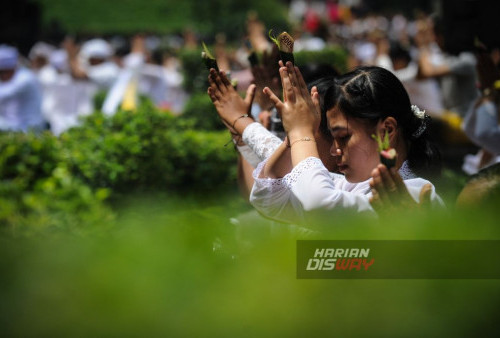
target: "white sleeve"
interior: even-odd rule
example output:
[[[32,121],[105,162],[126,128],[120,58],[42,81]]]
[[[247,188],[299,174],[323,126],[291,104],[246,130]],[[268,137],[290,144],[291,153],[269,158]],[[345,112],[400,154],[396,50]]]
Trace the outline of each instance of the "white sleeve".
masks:
[[[246,144],[242,146],[237,146],[237,150],[246,161],[254,168],[256,168],[258,164],[262,161],[253,150]]]
[[[332,209],[340,209],[361,212],[367,211],[373,214],[373,210],[369,202],[369,194],[360,192],[356,193],[343,190],[334,184],[334,180],[319,158],[310,157],[298,164],[291,172],[281,179],[258,178],[266,162],[261,163],[254,172],[254,178],[255,182],[251,193],[250,200],[254,207],[265,216],[281,221],[296,223],[303,223],[308,218],[321,216],[321,214]]]
[[[311,211],[319,209],[327,209],[327,210],[340,208],[344,210],[353,210],[358,212],[369,211],[373,211],[369,201],[369,190],[364,192],[354,192],[342,190],[340,185],[336,185],[329,173],[319,158],[314,157],[310,157],[299,163],[285,178],[293,193],[300,201],[305,211]]]
[[[431,184],[432,186],[431,194],[430,198],[431,202],[431,208],[441,208],[446,207],[441,197],[437,193],[434,186],[430,181],[420,178],[414,178],[410,179],[404,181],[409,193],[416,202],[420,202],[419,198],[422,187],[427,184]]]
[[[266,159],[280,146],[283,141],[278,137],[272,133],[259,123],[255,122],[247,126],[242,134],[242,138],[245,144],[247,144],[255,153],[258,158],[262,161]]]
[[[258,178],[266,162],[261,163],[254,172],[255,182],[250,197],[250,201],[259,212],[272,219],[298,224],[318,220],[323,220],[330,216],[333,210],[340,210],[354,212],[358,214],[365,213],[371,216],[377,216],[369,201],[371,194],[370,188],[367,181],[355,184],[349,183],[341,176],[332,177],[319,158],[309,157],[298,164],[291,172],[281,179]],[[404,181],[411,196],[417,201],[422,187],[430,182],[420,178],[412,178]],[[431,201],[433,207],[443,207],[444,203],[432,186]]]
[[[24,91],[28,90],[29,84],[30,86],[29,78],[23,74],[22,74],[20,69],[18,69],[10,81],[0,84],[0,101],[2,101],[13,97]],[[16,74],[18,72],[21,74]]]
[[[290,189],[286,186],[284,178],[273,179],[269,178],[263,178],[259,177],[267,161],[264,161],[259,164],[253,173],[254,183],[250,196],[250,203],[264,216],[278,221],[297,224],[299,220],[303,219],[303,210],[298,200],[292,193]]]

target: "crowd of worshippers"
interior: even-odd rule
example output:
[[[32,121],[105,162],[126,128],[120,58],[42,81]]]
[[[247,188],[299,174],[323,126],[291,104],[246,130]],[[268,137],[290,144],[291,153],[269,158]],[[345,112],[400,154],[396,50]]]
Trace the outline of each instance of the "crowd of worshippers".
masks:
[[[433,125],[446,126],[438,137],[449,136],[452,142],[457,139],[475,144],[481,150],[464,158],[463,170],[469,175],[500,161],[500,129],[498,125],[498,106],[500,50],[497,46],[483,46],[479,40],[473,49],[450,49],[450,44],[445,41],[442,22],[438,17],[422,15],[412,21],[399,14],[389,17],[374,15],[359,17],[339,7],[318,8],[299,6],[300,1],[293,1],[290,10],[290,19],[301,17],[302,22],[291,33],[295,41],[295,50],[317,51],[332,45],[340,45],[348,51],[347,70],[362,66],[378,66],[393,73],[402,84],[409,96],[411,104],[417,106],[433,119]],[[93,98],[99,90],[107,93],[101,108],[105,114],[112,114],[132,101],[126,97],[131,93],[147,95],[159,108],[181,113],[188,95],[182,88],[182,66],[173,53],[155,57],[153,45],[158,38],[139,36],[132,37],[128,53],[117,53],[113,41],[93,39],[77,43],[67,38],[57,47],[42,42],[35,44],[27,56],[20,55],[13,46],[0,45],[0,130],[40,130],[48,127],[56,136],[78,123],[80,116],[89,114],[96,109]],[[225,45],[224,37],[215,40],[215,55],[220,68],[231,71],[233,78],[238,80],[238,92],[243,93],[253,81],[258,87],[252,110],[255,120],[271,127],[280,124],[275,110],[259,109],[259,103],[269,104],[261,93],[263,79],[277,77],[278,61],[267,57],[274,74],[257,74],[246,60],[249,50],[244,42],[232,52]],[[246,25],[246,37],[241,41],[247,41],[252,48],[262,54],[272,48],[266,33],[270,30],[254,15],[249,15]],[[321,29],[319,15],[328,15],[329,29]],[[200,42],[192,36],[179,44],[199,46]],[[326,76],[332,74],[322,64],[315,71]],[[306,67],[319,66],[312,63]]]
[[[497,177],[500,156],[500,133],[498,108],[500,91],[499,50],[497,46],[486,46],[478,40],[472,49],[456,50],[447,49],[440,20],[436,17],[423,17],[414,23],[410,47],[380,30],[376,30],[350,42],[349,70],[342,74],[334,69],[311,63],[297,67],[289,62],[279,61],[279,67],[252,67],[254,83],[246,87],[246,95],[242,99],[233,87],[227,72],[210,69],[208,93],[221,119],[229,130],[239,154],[239,177],[241,190],[260,214],[279,222],[297,224],[312,223],[317,216],[337,209],[370,213],[399,208],[409,209],[422,207],[441,208],[444,204],[432,181],[440,176],[440,151],[436,144],[436,120],[441,126],[440,132],[452,135],[447,141],[461,143],[464,137],[480,149],[477,154],[467,156],[463,168],[467,174],[479,173],[473,181],[474,198],[466,188],[457,200],[457,205],[481,201],[498,189]],[[381,159],[384,152],[377,146],[376,137],[387,138],[387,148],[398,154],[390,170]],[[255,24],[252,46],[263,45],[263,55],[273,55],[265,41],[262,26]],[[299,34],[294,42],[304,49],[304,41],[318,38]],[[282,131],[273,131],[273,116],[281,116]]]
[[[178,113],[182,111],[187,96],[182,86],[183,79],[179,62],[174,53],[168,52],[153,55],[152,51],[147,45],[147,38],[138,34],[130,42],[129,52],[125,55],[116,54],[112,43],[100,38],[93,38],[78,44],[68,37],[59,47],[43,42],[35,43],[27,56],[21,55],[15,47],[8,45],[0,45],[0,130],[25,131],[50,129],[56,136],[78,124],[80,117],[90,114],[97,109],[101,109],[105,114],[112,115],[126,102],[135,106],[140,95],[147,96],[158,108]],[[102,107],[96,107],[94,97],[101,92],[106,94]]]

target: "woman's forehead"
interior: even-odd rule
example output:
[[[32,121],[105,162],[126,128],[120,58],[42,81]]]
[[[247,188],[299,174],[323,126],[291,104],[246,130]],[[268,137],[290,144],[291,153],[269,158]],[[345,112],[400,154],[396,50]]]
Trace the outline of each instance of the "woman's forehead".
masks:
[[[326,114],[328,120],[328,124],[331,128],[334,125],[347,125],[347,120],[343,112],[339,111],[341,110],[336,107],[334,107],[329,110],[328,110]]]

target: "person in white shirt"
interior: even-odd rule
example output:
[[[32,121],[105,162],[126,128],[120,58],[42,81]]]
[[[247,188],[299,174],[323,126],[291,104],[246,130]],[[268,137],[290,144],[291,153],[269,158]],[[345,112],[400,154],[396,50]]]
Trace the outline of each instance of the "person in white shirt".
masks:
[[[102,39],[92,39],[84,42],[79,52],[76,45],[72,39],[68,38],[64,42],[64,46],[68,54],[68,58],[71,74],[75,79],[82,80],[88,80],[97,85],[99,90],[109,90],[119,75],[119,67],[112,59],[114,52],[111,45],[106,41]]]
[[[483,47],[476,52],[478,63],[477,67],[480,87],[483,95],[470,108],[468,113],[464,119],[463,128],[465,133],[473,143],[481,148],[477,154],[470,154],[465,156],[462,168],[467,174],[471,175],[476,173],[481,169],[500,162],[500,127],[499,122],[500,114],[499,110],[500,102],[500,71],[492,56],[492,52]]]
[[[33,72],[25,68],[18,65],[18,53],[16,48],[5,45],[0,45],[0,130],[24,131],[34,130],[38,131],[44,129],[45,123],[41,113],[41,93],[37,79]]]
[[[328,127],[334,140],[330,150],[331,155],[336,157],[339,169],[343,174],[332,177],[319,158],[320,154],[314,132],[320,122],[320,114],[315,95],[311,98],[298,68],[289,63],[280,69],[285,99],[281,100],[266,87],[265,92],[272,99],[281,115],[288,138],[267,161],[261,163],[254,172],[255,183],[249,200],[260,213],[270,218],[283,222],[307,224],[319,214],[328,216],[333,210],[348,210],[359,212],[376,213],[370,202],[376,192],[376,184],[370,185],[370,181],[380,163],[377,143],[371,135],[388,135],[391,147],[395,149],[398,155],[395,167],[404,181],[407,193],[418,203],[423,187],[431,191],[427,193],[433,206],[442,206],[443,202],[429,181],[418,176],[437,168],[438,151],[428,140],[426,126],[430,117],[417,108],[411,106],[408,95],[401,83],[391,72],[379,67],[361,67],[340,77],[325,95],[323,109],[326,113]]]
[[[430,41],[425,45],[421,45],[419,51],[419,76],[422,80],[432,78],[439,79],[443,101],[443,105],[445,109],[458,115],[462,118],[466,115],[470,107],[476,100],[479,96],[479,92],[477,88],[477,76],[476,67],[477,61],[473,52],[466,50],[461,46],[454,46],[445,40],[444,28],[442,20],[438,17],[434,17],[433,28],[434,29],[435,41]],[[440,53],[436,53],[436,43],[441,51]]]
[[[211,69],[209,79],[210,86],[208,93],[221,119],[225,124],[232,135],[234,143],[239,153],[246,162],[239,174],[240,181],[244,176],[246,186],[242,189],[249,191],[243,195],[248,198],[253,182],[251,172],[261,162],[273,154],[283,141],[283,140],[264,127],[261,123],[255,122],[250,112],[257,85],[252,84],[248,89],[246,98],[242,99],[233,87],[224,72],[218,73]],[[335,159],[328,154],[332,139],[326,127],[326,116],[323,116],[321,122],[315,132],[318,146],[321,150],[321,159],[328,170],[332,172],[337,171]],[[327,72],[329,76],[318,78],[310,83],[311,95],[315,95],[321,98],[332,83],[336,73]]]

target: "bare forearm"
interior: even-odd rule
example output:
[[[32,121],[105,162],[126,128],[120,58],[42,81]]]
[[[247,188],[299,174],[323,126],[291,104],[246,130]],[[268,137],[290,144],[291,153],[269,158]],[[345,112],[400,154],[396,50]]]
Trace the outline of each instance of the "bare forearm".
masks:
[[[312,157],[319,157],[319,155],[316,144],[313,131],[308,129],[300,129],[298,130],[294,130],[289,133],[290,146],[291,154],[291,163],[293,167],[294,167],[307,158]]]
[[[238,158],[238,185],[240,189],[240,192],[245,199],[249,200],[250,193],[254,182],[252,174],[254,168],[240,155]]]
[[[283,177],[290,172],[292,168],[291,155],[290,149],[287,145],[287,143],[285,140],[280,146],[271,156],[268,160],[265,167],[263,171],[262,170],[263,177],[275,178],[279,178]]]

